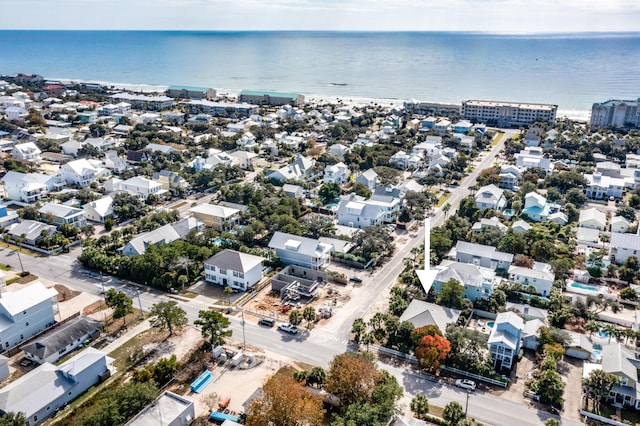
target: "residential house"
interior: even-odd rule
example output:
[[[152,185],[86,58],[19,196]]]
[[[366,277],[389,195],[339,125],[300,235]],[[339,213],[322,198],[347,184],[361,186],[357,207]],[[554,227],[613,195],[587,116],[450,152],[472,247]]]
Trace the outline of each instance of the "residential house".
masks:
[[[180,219],[176,222],[172,224],[173,228],[177,232],[181,239],[183,239],[192,232],[198,233],[204,231],[204,223],[198,219],[191,217],[186,217]]]
[[[521,220],[517,220],[519,221],[514,222],[511,227],[516,234],[522,234],[526,232],[532,228],[533,227],[526,222],[527,221]]]
[[[589,208],[580,211],[579,218],[579,227],[594,229],[601,231],[604,231],[606,227],[607,221],[606,213],[596,208]]]
[[[46,288],[40,281],[36,281],[27,286],[15,291],[2,291],[0,299],[0,342],[0,347],[4,350],[14,347],[54,325],[57,312],[57,291],[53,288]]]
[[[240,210],[233,208],[209,204],[202,204],[192,207],[189,211],[192,216],[202,221],[207,226],[220,231],[229,231],[238,225],[240,220]]]
[[[507,205],[507,201],[504,195],[504,191],[493,184],[492,184],[481,187],[476,193],[475,198],[477,207],[482,210],[487,209],[493,209],[501,212]]]
[[[49,203],[45,203],[38,211],[42,219],[48,219],[50,216],[53,220],[52,224],[59,226],[63,224],[71,225],[80,228],[86,224],[84,210],[61,204]]]
[[[470,132],[472,127],[472,123],[466,120],[461,120],[453,125],[454,133],[463,134]]]
[[[620,233],[612,232],[611,234],[609,247],[609,258],[618,265],[623,264],[629,257],[634,256],[640,259],[640,235],[636,234]]]
[[[488,219],[486,218],[481,218],[480,221],[474,223],[471,230],[475,233],[479,233],[490,228],[493,229],[497,229],[503,233],[504,233],[508,230],[507,226],[501,223],[500,219],[494,216],[494,217]]]
[[[312,180],[315,176],[312,169],[315,164],[315,159],[305,157],[300,154],[298,154],[292,163],[279,169],[267,171],[267,178],[281,182],[287,180]]]
[[[524,139],[523,138],[524,144],[528,147],[539,147],[541,140],[540,134],[542,133],[542,129],[538,128],[530,128],[526,133]]]
[[[497,315],[488,340],[488,348],[493,361],[494,367],[497,371],[504,370],[511,370],[520,348],[522,335],[524,330],[524,323],[523,319],[513,312],[502,312]]]
[[[164,244],[168,244],[180,239],[180,236],[170,223],[152,231],[140,234],[132,239],[124,246],[118,249],[123,255],[132,256],[143,255],[146,251],[147,247],[151,245]]]
[[[513,156],[516,160],[516,166],[524,170],[532,168],[542,168],[549,174],[553,169],[553,165],[550,158],[544,158],[542,148],[538,147],[528,147]]]
[[[349,152],[349,148],[346,146],[339,143],[330,146],[328,152],[329,150],[329,154],[338,157],[338,158],[343,159],[345,154]]]
[[[636,409],[640,409],[640,388],[638,378],[638,368],[640,368],[640,363],[636,358],[634,352],[627,348],[621,343],[611,343],[603,346],[601,350],[602,363],[595,366],[607,373],[613,374],[619,378],[620,383],[613,386],[610,392],[609,396],[614,403],[632,407]],[[585,368],[589,365],[585,363]]]
[[[11,156],[16,159],[26,161],[39,161],[42,151],[38,148],[34,142],[25,142],[27,143],[15,144],[11,152]]]
[[[550,219],[551,214],[556,213],[559,208],[557,204],[547,202],[547,199],[543,196],[534,192],[530,192],[525,195],[525,200],[523,214],[532,221],[537,222],[542,222]]]
[[[101,351],[90,347],[81,352],[59,366],[45,363],[14,381],[0,390],[0,412],[20,412],[24,414],[29,425],[35,425],[39,424],[85,392],[91,387],[115,373],[115,369],[112,365],[114,360]]]
[[[259,157],[255,152],[251,152],[246,150],[237,150],[228,155],[232,158],[233,163],[239,167],[244,170],[248,170],[252,169],[254,161]]]
[[[185,189],[188,185],[187,181],[181,176],[177,173],[173,171],[167,170],[162,170],[159,172],[154,173],[152,177],[153,181],[160,183],[162,190],[169,191],[174,194],[180,191]]]
[[[288,184],[284,184],[282,188],[283,192],[284,192],[285,196],[292,198],[300,198],[304,196],[304,190],[301,186],[297,185]]]
[[[442,136],[448,133],[451,127],[451,123],[449,120],[445,119],[439,119],[435,124],[433,128],[433,130]]]
[[[63,188],[64,184],[58,176],[35,173],[31,173],[25,174],[20,172],[8,171],[0,180],[3,184],[5,193],[7,198],[14,201],[21,201],[27,203],[33,203],[45,197],[50,192],[59,190]]]
[[[100,162],[96,160],[79,159],[77,160],[71,161],[61,166],[61,177],[68,185],[76,185],[82,187],[86,187],[105,174],[106,170],[102,166]]]
[[[149,159],[148,155],[145,151],[139,150],[128,150],[127,153],[127,162],[131,163],[132,164],[137,164],[141,162],[145,162]]]
[[[620,178],[612,178],[608,176],[604,176],[598,173],[592,174],[584,174],[584,176],[587,181],[586,193],[587,197],[594,199],[603,199],[611,197],[618,199],[621,199],[625,184],[625,180]]]
[[[11,106],[6,108],[5,108],[4,112],[7,117],[7,120],[11,122],[15,121],[16,122],[21,122],[26,120],[30,113],[24,108],[20,106]]]
[[[466,152],[470,152],[473,150],[475,143],[475,138],[472,136],[470,136],[462,134],[457,134],[453,136],[458,142],[458,144],[459,148],[466,151]]]
[[[575,358],[583,360],[588,360],[593,357],[594,350],[593,345],[588,336],[582,333],[571,331],[566,331],[570,338],[569,342],[565,345],[565,355]]]
[[[458,241],[455,248],[453,248],[448,257],[458,262],[469,263],[494,270],[500,270],[508,271],[511,265],[513,258],[513,254],[500,252],[495,247],[466,242],[462,241]]]
[[[113,186],[114,191],[125,191],[133,195],[142,200],[146,200],[149,196],[153,195],[160,196],[167,192],[162,187],[161,183],[149,179],[141,176],[135,176],[126,180],[122,181],[118,179],[112,179],[114,183]]]
[[[330,253],[333,246],[321,243],[319,240],[298,236],[277,231],[273,236],[269,243],[269,247],[275,250],[281,261],[287,265],[297,265],[312,269],[324,269],[330,264]]]
[[[85,144],[84,142],[73,140],[60,144],[60,147],[65,155],[69,155],[75,157],[77,156],[79,151],[82,149]]]
[[[379,182],[378,175],[373,169],[369,169],[356,177],[355,182],[357,184],[359,183],[364,185],[371,190],[374,190],[377,186]]]
[[[24,236],[24,244],[35,246],[38,241],[43,237],[43,231],[45,235],[52,236],[56,234],[57,230],[56,226],[43,223],[31,220],[24,220],[21,222],[10,225],[7,232],[15,242],[16,241]]]
[[[191,425],[195,418],[195,406],[193,402],[169,391],[165,391],[153,402],[144,408],[132,419],[127,422],[125,426],[187,426]]]
[[[508,271],[510,280],[514,282],[522,285],[525,289],[531,286],[535,287],[536,293],[545,296],[549,295],[555,279],[555,274],[550,264],[539,262],[535,262],[532,268],[513,265],[509,267]]]
[[[566,225],[569,221],[569,220],[568,216],[564,213],[559,211],[555,211],[549,215],[548,220],[552,222],[556,223],[562,226]],[[554,209],[556,208],[558,207],[554,207]]]
[[[450,280],[454,279],[464,286],[464,297],[472,302],[484,299],[489,299],[493,293],[494,287],[499,284],[499,279],[496,275],[495,270],[479,266],[472,264],[457,262],[449,260],[444,260],[435,269],[437,273],[433,282],[433,288],[439,294],[442,290],[442,286]]]
[[[211,283],[241,291],[246,291],[250,289],[262,279],[262,269],[264,258],[246,253],[239,252],[234,250],[225,249],[205,261],[204,265],[205,281]]]
[[[88,203],[84,205],[83,209],[85,213],[85,218],[88,220],[99,223],[104,223],[107,218],[114,218],[113,205],[113,198],[110,196],[106,196],[96,200]]]
[[[105,157],[103,161],[104,163],[104,167],[107,169],[117,173],[121,173],[129,167],[129,163],[123,158],[118,155],[117,151],[110,150],[105,153]]]
[[[339,225],[347,226],[361,229],[370,226],[380,225],[384,223],[389,223],[394,221],[401,207],[401,201],[399,195],[391,192],[387,194],[381,191],[373,194],[368,200],[353,193],[348,196],[344,196],[340,201],[336,210],[336,213]],[[388,188],[378,188],[386,192]]]
[[[345,183],[349,180],[350,172],[349,167],[343,163],[341,162],[334,165],[327,165],[324,170],[324,174],[323,183],[336,183],[341,185]]]
[[[529,320],[524,323],[524,328],[522,334],[522,346],[527,349],[536,350],[538,345],[538,339],[537,341],[538,334],[540,327],[547,326],[544,322],[537,318]]]
[[[614,178],[621,178],[621,168],[620,164],[609,161],[602,162],[598,162],[596,165],[596,173],[603,175],[601,176],[606,176]]]
[[[413,299],[399,318],[400,323],[407,321],[411,323],[416,329],[424,326],[433,325],[437,326],[440,331],[445,335],[446,327],[450,324],[456,324],[460,314],[460,310],[449,308],[435,304],[415,299]]]
[[[620,233],[625,233],[629,230],[630,224],[630,222],[625,218],[621,216],[615,216],[611,218],[610,224],[611,228],[611,232]]]
[[[88,340],[92,340],[99,336],[102,328],[102,323],[87,317],[77,316],[47,331],[20,348],[24,353],[26,358],[31,360],[39,364],[48,363],[55,363],[62,358],[74,350],[86,344]]]

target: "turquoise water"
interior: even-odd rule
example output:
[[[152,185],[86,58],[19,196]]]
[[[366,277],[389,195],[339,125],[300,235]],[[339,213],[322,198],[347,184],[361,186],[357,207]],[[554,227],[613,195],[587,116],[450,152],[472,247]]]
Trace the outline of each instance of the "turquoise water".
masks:
[[[594,359],[598,360],[602,358],[602,355],[601,350],[595,349],[592,351],[592,355]]]
[[[487,325],[489,328],[493,328],[495,323],[493,322],[495,321],[489,321],[487,324]]]
[[[598,288],[591,286],[575,282],[573,282],[569,284],[569,287],[571,287],[588,291],[597,292],[598,292]]]
[[[608,339],[610,337],[609,333],[602,331],[597,332],[598,336],[604,339]]]
[[[479,99],[555,103],[562,110],[590,110],[592,103],[615,97],[636,99],[640,82],[637,66],[640,62],[640,33],[606,33],[526,35],[500,35],[477,33],[424,32],[215,32],[149,31],[0,31],[0,74],[38,73],[46,77],[97,80],[123,83],[182,84],[237,90],[246,89],[277,90],[355,98],[416,99],[457,103],[465,99]]]

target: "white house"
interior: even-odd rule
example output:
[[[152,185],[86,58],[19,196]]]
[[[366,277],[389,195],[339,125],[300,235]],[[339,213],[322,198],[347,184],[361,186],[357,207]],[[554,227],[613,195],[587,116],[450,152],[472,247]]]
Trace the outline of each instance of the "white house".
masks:
[[[523,212],[530,220],[537,222],[542,222],[548,220],[553,212],[551,203],[548,203],[545,197],[535,192],[530,192],[525,195],[525,200]]]
[[[448,258],[459,262],[468,263],[496,270],[501,270],[508,271],[513,259],[513,254],[498,251],[495,247],[467,242],[459,240],[449,254]]]
[[[5,350],[14,347],[40,333],[55,324],[55,314],[57,314],[57,291],[53,288],[47,288],[39,281],[35,281],[30,285],[15,291],[5,291],[1,293],[0,302],[0,321],[2,325],[0,332],[0,346]]]
[[[516,166],[524,170],[531,168],[542,168],[549,174],[553,169],[553,165],[551,159],[543,157],[543,152],[542,148],[536,147],[528,147],[513,156],[516,160]]]
[[[228,231],[238,225],[240,218],[240,210],[233,208],[220,205],[204,204],[200,204],[190,209],[189,212],[196,218],[202,221],[205,225],[221,231]]]
[[[323,183],[332,183],[343,184],[347,182],[350,175],[350,171],[347,165],[341,162],[334,165],[327,165],[324,170],[324,174]]]
[[[312,169],[315,164],[315,159],[305,157],[300,154],[298,154],[292,163],[279,169],[267,171],[267,178],[281,182],[285,180],[310,180],[315,177],[313,173]]]
[[[25,174],[20,172],[8,171],[0,181],[2,181],[7,198],[16,201],[21,201],[27,203],[33,203],[45,197],[50,192],[59,190],[63,188],[64,184],[58,176],[35,173],[31,173]]]
[[[104,163],[104,167],[117,173],[119,173],[125,170],[129,167],[129,163],[123,158],[118,155],[117,151],[110,150],[105,153]]]
[[[146,200],[151,195],[156,195],[160,196],[168,191],[162,189],[162,184],[147,178],[140,176],[135,176],[126,180],[117,182],[114,186],[115,191],[125,191],[133,195],[142,200]]]
[[[204,262],[205,281],[225,287],[229,286],[234,289],[241,291],[245,291],[250,289],[262,279],[262,267],[264,258],[246,253],[239,252],[234,250],[225,249]]]
[[[12,106],[5,108],[4,112],[7,116],[7,121],[19,121],[17,122],[23,121],[27,118],[29,114],[27,110],[20,106]]]
[[[516,234],[522,234],[526,232],[532,228],[533,227],[526,222],[527,221],[521,220],[517,220],[519,221],[514,222],[511,227]]]
[[[596,368],[601,368],[604,372],[612,374],[619,378],[620,383],[613,386],[608,397],[612,398],[614,403],[629,406],[640,410],[640,389],[638,377],[638,371],[639,363],[635,356],[634,352],[628,349],[621,343],[611,343],[603,346],[601,350],[602,364],[585,364],[585,371],[587,366],[592,365]]]
[[[497,315],[488,340],[488,348],[493,361],[494,367],[497,371],[504,369],[510,370],[513,366],[514,360],[518,353],[520,348],[522,335],[524,328],[524,323],[523,319],[513,312],[502,312]]]
[[[502,211],[506,207],[507,203],[503,190],[492,184],[480,188],[475,195],[476,204],[478,208],[482,210],[487,209],[493,209],[498,211]]]
[[[374,194],[367,200],[353,193],[343,197],[340,201],[336,210],[337,219],[339,225],[347,226],[361,229],[370,226],[380,225],[384,223],[389,223],[394,221],[401,206],[401,199],[391,194],[387,195],[383,194]]]
[[[40,160],[41,151],[34,142],[25,142],[27,143],[18,144],[14,145],[13,149],[11,153],[12,157],[19,160],[28,161],[36,161]]]
[[[359,183],[364,185],[371,190],[374,190],[377,186],[379,182],[378,175],[373,169],[369,169],[356,177],[355,183],[357,184]]]
[[[332,155],[337,157],[341,159],[343,159],[345,154],[349,152],[349,148],[346,146],[339,143],[330,146],[328,152]]]
[[[612,217],[610,222],[611,228],[611,232],[621,233],[625,233],[629,230],[630,224],[630,222],[625,218],[621,216],[616,216]]]
[[[589,208],[580,211],[579,220],[579,227],[595,229],[603,232],[606,227],[607,222],[606,213],[596,208]]]
[[[332,249],[331,245],[322,243],[318,240],[294,235],[276,231],[269,243],[269,247],[275,250],[283,263],[288,265],[290,264],[297,265],[312,269],[324,269],[330,264],[330,253]]]
[[[61,166],[61,177],[68,185],[76,185],[82,187],[86,187],[103,175],[107,171],[102,166],[100,162],[95,160],[80,159],[71,161]]]
[[[435,124],[433,128],[434,131],[441,135],[444,135],[448,133],[452,125],[450,121],[446,119],[439,119]]]
[[[301,186],[297,185],[288,184],[284,184],[282,188],[283,192],[284,192],[285,196],[292,198],[300,198],[304,196],[304,190]]]
[[[151,426],[155,425],[178,426],[190,426],[196,417],[195,412],[195,406],[193,402],[169,391],[165,391],[157,399],[147,406],[124,426]],[[229,424],[230,420],[225,420],[224,426],[234,426],[239,423],[234,422]]]
[[[623,264],[629,257],[634,256],[640,259],[640,235],[636,234],[620,233],[612,232],[611,234],[610,241],[609,256],[612,262],[619,264]]]
[[[125,256],[132,256],[141,255],[145,253],[148,246],[159,244],[167,244],[179,240],[180,236],[170,223],[152,231],[140,234],[132,239],[124,246],[119,249]]]
[[[30,426],[39,424],[85,392],[91,387],[115,373],[115,369],[112,365],[114,360],[101,351],[90,347],[81,352],[59,366],[45,363],[14,381],[0,390],[0,412],[20,412],[24,414]]]
[[[586,193],[587,197],[594,199],[602,199],[612,197],[617,199],[621,198],[625,185],[625,180],[621,178],[613,178],[608,176],[604,176],[598,173],[592,174],[584,174],[584,176],[587,181]]]
[[[85,213],[85,219],[95,222],[102,223],[108,218],[113,218],[114,214],[113,209],[113,198],[110,196],[106,196],[96,200],[88,203],[84,205],[83,209]]]
[[[533,268],[528,268],[514,265],[510,266],[508,271],[510,279],[515,283],[521,284],[525,289],[530,286],[535,287],[537,293],[543,296],[547,296],[549,295],[555,279],[555,274],[550,264],[539,262],[534,262]]]

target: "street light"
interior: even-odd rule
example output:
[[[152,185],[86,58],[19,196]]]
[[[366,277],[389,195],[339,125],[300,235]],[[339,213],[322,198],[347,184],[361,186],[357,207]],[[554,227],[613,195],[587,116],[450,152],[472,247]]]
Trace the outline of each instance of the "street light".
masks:
[[[467,416],[469,400],[470,390],[467,389],[466,392],[466,398],[465,413],[465,417]]]
[[[143,310],[140,297],[140,292],[138,288],[136,287],[137,296],[139,304],[140,311],[140,315],[143,316]]]

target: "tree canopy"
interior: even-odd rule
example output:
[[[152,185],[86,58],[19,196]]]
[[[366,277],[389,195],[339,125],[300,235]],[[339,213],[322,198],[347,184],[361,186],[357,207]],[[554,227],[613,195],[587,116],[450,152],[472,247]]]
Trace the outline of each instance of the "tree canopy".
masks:
[[[228,329],[230,325],[230,320],[218,312],[210,310],[200,310],[198,316],[200,318],[194,321],[195,325],[200,326],[203,337],[209,339],[210,346],[213,347],[224,343],[224,337],[228,337],[232,335],[232,330]]]
[[[153,305],[150,314],[152,318],[151,323],[152,326],[160,328],[161,330],[168,329],[170,337],[172,335],[174,330],[185,326],[188,322],[186,313],[183,309],[179,307],[176,301],[168,301],[166,302],[159,302]]]

